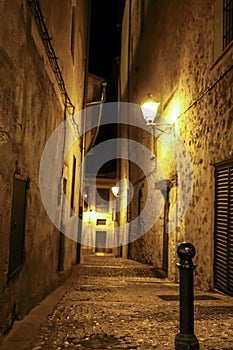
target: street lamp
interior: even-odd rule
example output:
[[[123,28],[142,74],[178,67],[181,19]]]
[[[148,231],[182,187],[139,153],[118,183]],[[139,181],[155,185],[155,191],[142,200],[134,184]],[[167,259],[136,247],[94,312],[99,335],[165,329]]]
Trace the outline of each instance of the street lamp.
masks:
[[[119,187],[117,186],[113,186],[111,189],[114,196],[117,197],[118,197],[119,191]]]
[[[159,123],[155,121],[157,116],[158,116],[157,112],[160,104],[151,94],[148,94],[146,98],[142,101],[141,106],[142,113],[147,125],[152,126],[156,129],[164,133],[170,133],[174,126],[174,122],[173,124],[165,123]],[[166,127],[163,130],[162,127]]]

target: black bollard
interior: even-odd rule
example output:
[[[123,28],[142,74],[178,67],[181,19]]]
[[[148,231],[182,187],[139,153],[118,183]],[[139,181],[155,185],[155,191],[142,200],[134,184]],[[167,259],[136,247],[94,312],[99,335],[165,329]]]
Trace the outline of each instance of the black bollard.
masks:
[[[176,265],[180,270],[180,333],[177,334],[175,340],[175,350],[199,350],[199,344],[198,340],[194,334],[194,297],[193,274],[193,270],[195,269],[196,265],[193,264],[192,260],[195,255],[195,247],[190,243],[185,242],[180,244],[177,250],[177,253],[181,261]]]

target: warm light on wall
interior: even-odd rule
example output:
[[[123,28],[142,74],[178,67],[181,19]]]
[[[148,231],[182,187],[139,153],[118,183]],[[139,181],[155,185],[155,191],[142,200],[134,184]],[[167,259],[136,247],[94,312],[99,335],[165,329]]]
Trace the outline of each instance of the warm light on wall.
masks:
[[[175,123],[180,113],[180,104],[176,101],[175,101],[171,109],[171,112],[169,113],[170,117],[169,119],[171,123]]]
[[[95,221],[96,214],[94,210],[91,209],[85,213],[85,221],[89,223],[90,224],[94,219]]]

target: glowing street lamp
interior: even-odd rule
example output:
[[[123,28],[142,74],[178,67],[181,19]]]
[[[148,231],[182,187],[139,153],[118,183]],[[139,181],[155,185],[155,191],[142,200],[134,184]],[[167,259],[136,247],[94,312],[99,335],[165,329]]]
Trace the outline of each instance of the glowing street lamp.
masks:
[[[151,125],[152,123],[152,126],[156,117],[158,108],[160,104],[160,102],[156,101],[152,96],[151,94],[148,94],[148,97],[143,101],[141,105],[141,109],[143,114],[143,116],[147,124]]]
[[[142,113],[145,121],[147,125],[150,125],[162,132],[165,133],[169,133],[172,129],[174,126],[174,122],[173,124],[165,123],[159,123],[155,121],[157,116],[157,112],[160,104],[151,94],[147,94],[149,95],[142,101],[141,106]],[[165,129],[161,129],[161,127],[165,127]]]
[[[115,197],[118,197],[119,191],[119,187],[117,186],[113,186],[111,189],[112,192]]]

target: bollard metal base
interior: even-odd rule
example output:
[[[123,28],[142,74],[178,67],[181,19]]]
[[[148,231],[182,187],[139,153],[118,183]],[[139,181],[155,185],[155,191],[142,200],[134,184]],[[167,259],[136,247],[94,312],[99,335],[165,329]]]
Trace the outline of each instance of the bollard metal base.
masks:
[[[194,334],[182,334],[180,333],[176,335],[175,342],[175,350],[198,350],[199,348],[199,344],[198,340]]]

